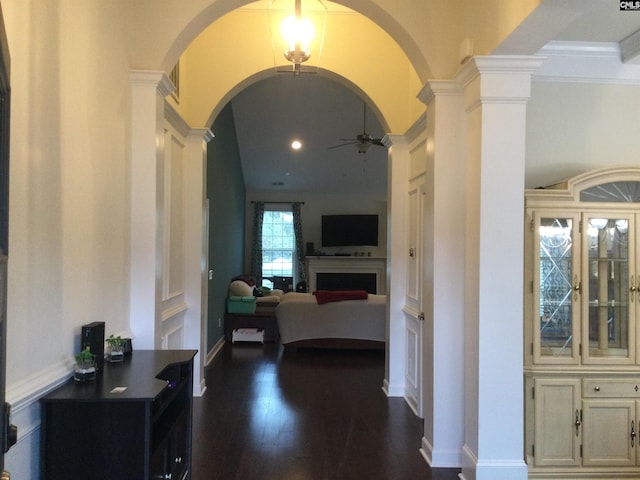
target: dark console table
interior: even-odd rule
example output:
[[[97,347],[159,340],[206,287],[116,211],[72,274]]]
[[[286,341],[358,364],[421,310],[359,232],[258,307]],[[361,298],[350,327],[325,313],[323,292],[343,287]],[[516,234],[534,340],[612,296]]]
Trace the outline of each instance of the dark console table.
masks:
[[[147,351],[135,351],[121,363],[105,362],[103,370],[93,382],[81,383],[71,380],[41,399],[42,413],[41,452],[43,480],[106,479],[135,480],[167,479],[180,480],[190,479],[193,372],[193,360],[197,350],[151,350]]]

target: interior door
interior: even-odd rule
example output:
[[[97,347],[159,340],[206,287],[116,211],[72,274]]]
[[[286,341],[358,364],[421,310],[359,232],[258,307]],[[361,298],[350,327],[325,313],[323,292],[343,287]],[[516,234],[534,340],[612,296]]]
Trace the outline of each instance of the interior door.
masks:
[[[422,269],[421,264],[423,256],[422,251],[422,236],[421,231],[422,225],[421,214],[423,207],[422,183],[414,186],[408,192],[408,251],[407,286],[407,293],[405,301],[406,345],[405,384],[405,397],[408,403],[417,415],[422,418],[423,414],[422,388],[423,382],[422,362],[423,348],[423,315]]]

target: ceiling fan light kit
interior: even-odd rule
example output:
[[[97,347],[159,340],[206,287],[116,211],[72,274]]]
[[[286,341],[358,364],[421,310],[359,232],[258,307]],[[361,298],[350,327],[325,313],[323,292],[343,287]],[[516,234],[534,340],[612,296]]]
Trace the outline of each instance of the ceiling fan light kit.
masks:
[[[332,149],[337,148],[349,145],[356,145],[358,153],[366,154],[368,150],[371,145],[385,146],[381,138],[373,138],[366,130],[366,102],[364,102],[363,123],[363,133],[359,134],[353,139],[341,139],[347,142],[345,143],[335,145],[327,148]]]

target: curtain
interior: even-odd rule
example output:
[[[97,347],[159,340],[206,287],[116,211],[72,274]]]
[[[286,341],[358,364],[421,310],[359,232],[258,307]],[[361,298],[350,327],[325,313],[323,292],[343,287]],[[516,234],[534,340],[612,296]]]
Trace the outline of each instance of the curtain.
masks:
[[[301,203],[299,202],[292,203],[293,222],[296,245],[297,268],[298,274],[298,281],[307,282],[307,278],[305,256],[304,246],[302,232],[301,209]]]
[[[255,202],[254,205],[253,230],[253,237],[251,253],[251,275],[255,276],[256,285],[262,285],[262,228],[265,204],[262,202]]]

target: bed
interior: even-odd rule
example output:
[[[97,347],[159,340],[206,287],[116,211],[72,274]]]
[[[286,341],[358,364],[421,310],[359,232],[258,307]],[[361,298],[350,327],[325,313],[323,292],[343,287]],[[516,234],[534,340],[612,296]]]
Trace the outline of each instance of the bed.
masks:
[[[385,343],[386,295],[365,294],[366,299],[333,301],[319,305],[315,295],[308,293],[289,292],[282,296],[276,310],[276,316],[282,344],[286,347],[329,348],[351,348],[384,349]]]

